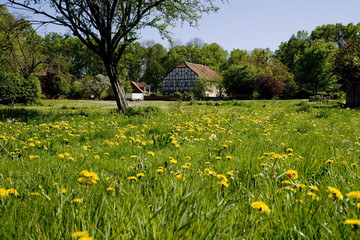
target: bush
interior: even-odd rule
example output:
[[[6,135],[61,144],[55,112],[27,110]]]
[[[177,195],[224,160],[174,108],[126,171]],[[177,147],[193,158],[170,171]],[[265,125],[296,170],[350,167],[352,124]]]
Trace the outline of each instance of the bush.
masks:
[[[69,95],[72,99],[73,98],[77,99],[82,97],[85,91],[85,88],[83,83],[78,81],[75,81],[73,85],[70,87],[70,91]]]
[[[68,95],[71,91],[70,87],[70,83],[71,81],[70,77],[65,74],[61,74],[49,72],[47,72],[47,74],[43,81],[44,82],[44,86],[43,90],[45,94],[46,95],[52,97],[57,97],[60,95]]]
[[[21,76],[9,73],[0,72],[0,103],[5,104],[24,103],[26,104],[33,103],[39,100],[41,96],[41,92],[40,83],[37,77],[33,76],[33,75],[26,79]]]

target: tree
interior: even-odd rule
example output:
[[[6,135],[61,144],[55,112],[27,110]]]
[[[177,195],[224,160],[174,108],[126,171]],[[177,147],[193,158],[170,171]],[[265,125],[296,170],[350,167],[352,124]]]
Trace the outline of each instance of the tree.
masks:
[[[219,45],[215,43],[211,43],[213,44],[204,44],[199,53],[199,55],[195,55],[193,56],[195,64],[196,63],[203,64],[209,67],[214,70],[214,71],[219,72],[222,67],[226,63],[228,56],[228,52],[225,50]]]
[[[0,47],[6,56],[6,66],[9,71],[21,74],[23,78],[28,79],[40,66],[43,62],[43,56],[41,53],[42,39],[36,32],[28,21],[23,18],[18,19],[8,12],[6,8],[0,5]]]
[[[311,40],[322,39],[326,41],[327,42],[331,42],[335,44],[336,46],[340,48],[346,44],[347,40],[355,38],[360,31],[360,24],[355,25],[351,23],[347,25],[346,26],[340,23],[336,23],[338,24],[329,24],[316,27],[317,28],[311,32],[310,38]]]
[[[360,40],[357,38],[348,40],[345,45],[338,49],[335,55],[333,64],[332,68],[332,72],[340,78],[339,82],[342,86],[343,90],[345,90],[346,86],[349,81],[360,81]]]
[[[316,94],[317,94],[319,90],[327,90],[331,85],[334,79],[332,74],[330,70],[330,62],[335,49],[334,43],[328,43],[323,40],[315,40],[305,44],[305,49],[303,55],[298,55],[295,61],[296,62],[295,75],[295,80],[299,85],[299,86],[305,90],[309,90]]]
[[[92,92],[96,94],[96,95],[101,101],[101,97],[102,93],[106,91],[111,85],[111,84],[108,77],[101,74],[98,74],[93,78],[86,82],[85,86],[88,92]]]
[[[288,42],[282,42],[279,47],[279,48],[275,53],[276,57],[280,59],[282,63],[283,63],[287,66],[289,71],[293,73],[295,69],[295,60],[297,55],[301,55],[303,52],[305,48],[305,44],[309,41],[309,36],[308,32],[304,31],[299,31],[296,35],[292,35]]]
[[[235,50],[231,51],[230,56],[227,63],[228,67],[232,65],[243,65],[247,63],[250,55],[247,50],[233,49]]]
[[[124,89],[119,76],[117,65],[124,54],[127,46],[137,38],[136,33],[141,29],[148,27],[153,27],[158,29],[163,37],[169,37],[169,33],[166,27],[174,26],[179,20],[183,22],[189,22],[191,26],[196,26],[201,16],[201,13],[207,13],[218,9],[214,4],[215,0],[179,0],[175,1],[169,0],[91,0],[87,1],[69,0],[49,0],[48,3],[57,10],[55,15],[50,14],[45,10],[29,4],[30,2],[42,6],[43,2],[39,0],[28,1],[14,0],[7,0],[12,4],[30,11],[36,14],[40,14],[47,17],[50,22],[62,25],[68,27],[76,37],[78,37],[87,47],[101,58],[104,64],[116,97],[118,109],[124,112],[128,106],[126,101]]]
[[[162,79],[164,76],[165,72],[161,63],[162,58],[166,55],[166,49],[160,44],[155,44],[145,49],[145,53],[143,57],[145,70],[143,75],[141,81],[146,82],[146,83],[151,85],[153,93],[154,92],[160,91],[160,87]]]
[[[41,91],[39,80],[33,74],[42,62],[42,57],[40,49],[42,40],[40,36],[38,36],[28,21],[22,18],[16,18],[11,14],[8,11],[6,7],[0,5],[0,104],[27,103],[33,103],[40,99]]]
[[[252,94],[255,88],[255,84],[254,81],[256,77],[262,74],[262,71],[256,67],[250,64],[246,64],[241,66],[237,65],[230,66],[229,69],[224,72],[223,76],[224,86],[228,95],[245,94]]]

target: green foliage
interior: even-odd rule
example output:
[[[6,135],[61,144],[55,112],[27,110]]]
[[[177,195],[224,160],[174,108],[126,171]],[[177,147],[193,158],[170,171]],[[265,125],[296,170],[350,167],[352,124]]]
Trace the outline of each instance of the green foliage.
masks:
[[[33,103],[37,102],[40,98],[41,94],[41,90],[39,81],[36,77],[32,75],[27,79],[26,79],[21,76],[9,73],[1,72],[0,70],[0,104],[7,104],[22,103],[26,104]]]
[[[45,77],[42,80],[44,83],[43,91],[45,95],[51,98],[56,97],[60,95],[66,95],[70,93],[70,84],[71,80],[69,75],[63,74],[56,71],[54,72],[47,72]]]
[[[345,90],[346,86],[349,81],[360,81],[360,46],[359,48],[360,40],[357,38],[348,40],[346,45],[338,49],[335,56],[332,68],[332,72],[340,78],[339,82],[341,85],[343,90]]]
[[[294,73],[296,65],[296,58],[298,55],[302,55],[305,48],[305,44],[309,41],[309,36],[308,32],[304,31],[299,31],[296,35],[292,35],[290,39],[286,42],[282,42],[279,48],[276,52],[276,55],[281,61],[283,63],[287,66],[290,72]]]
[[[71,98],[75,98],[76,99],[80,98],[84,95],[85,91],[85,87],[83,83],[80,81],[75,81],[70,87],[70,91],[69,95]]]
[[[232,95],[239,93],[246,93],[251,95],[254,90],[255,85],[254,84],[254,79],[262,73],[262,71],[258,68],[252,65],[247,64],[242,66],[234,65],[224,72],[223,76],[224,86],[226,90],[227,94]]]
[[[331,60],[335,50],[333,43],[328,43],[323,40],[315,40],[305,44],[304,54],[296,56],[295,81],[299,84],[300,88],[311,90],[315,95],[319,91],[327,90],[333,85],[334,78],[330,70],[330,66]]]
[[[360,31],[360,24],[355,24],[351,23],[347,25],[346,26],[340,23],[336,23],[338,24],[328,24],[316,27],[316,29],[311,32],[310,39],[312,40],[323,39],[324,41],[333,43],[339,48],[340,48],[347,44],[348,39],[353,39],[357,37],[357,35]]]
[[[102,94],[106,92],[111,86],[111,84],[109,79],[110,78],[106,76],[101,74],[98,74],[94,77],[89,79],[89,81],[87,81],[85,87],[86,87],[86,91],[90,93],[94,93],[100,100],[103,95]]]

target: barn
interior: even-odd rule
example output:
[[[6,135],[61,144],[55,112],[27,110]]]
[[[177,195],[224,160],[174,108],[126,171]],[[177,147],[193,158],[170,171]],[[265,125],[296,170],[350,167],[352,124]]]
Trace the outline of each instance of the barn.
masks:
[[[201,64],[197,64],[188,62],[183,63],[178,65],[174,67],[172,71],[171,71],[164,77],[162,81],[163,85],[163,95],[169,95],[172,93],[177,91],[182,92],[188,92],[192,90],[196,85],[199,78],[203,78],[209,80],[214,80],[220,76],[217,73],[206,66]],[[217,97],[218,95],[217,91],[213,90],[215,91],[210,91],[205,94],[209,97]]]

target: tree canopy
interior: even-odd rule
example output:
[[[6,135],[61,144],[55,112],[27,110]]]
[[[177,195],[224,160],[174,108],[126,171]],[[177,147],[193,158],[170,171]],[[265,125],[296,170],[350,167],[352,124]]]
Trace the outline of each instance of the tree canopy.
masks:
[[[104,64],[115,94],[118,108],[124,112],[127,107],[127,102],[125,98],[125,92],[118,74],[117,66],[127,47],[132,42],[136,40],[140,30],[146,27],[150,27],[157,28],[163,37],[170,37],[169,26],[174,27],[179,21],[188,23],[193,26],[197,26],[202,13],[207,13],[219,10],[215,5],[216,0],[180,0],[176,1],[168,0],[91,0],[87,1],[69,0],[52,0],[44,1],[48,4],[55,9],[56,14],[49,13],[43,6],[45,2],[38,0],[31,1],[7,0],[12,4],[36,14],[43,15],[49,19],[43,22],[58,24],[68,27],[76,37],[78,37],[87,47],[101,58]],[[39,6],[30,5],[30,3]]]

